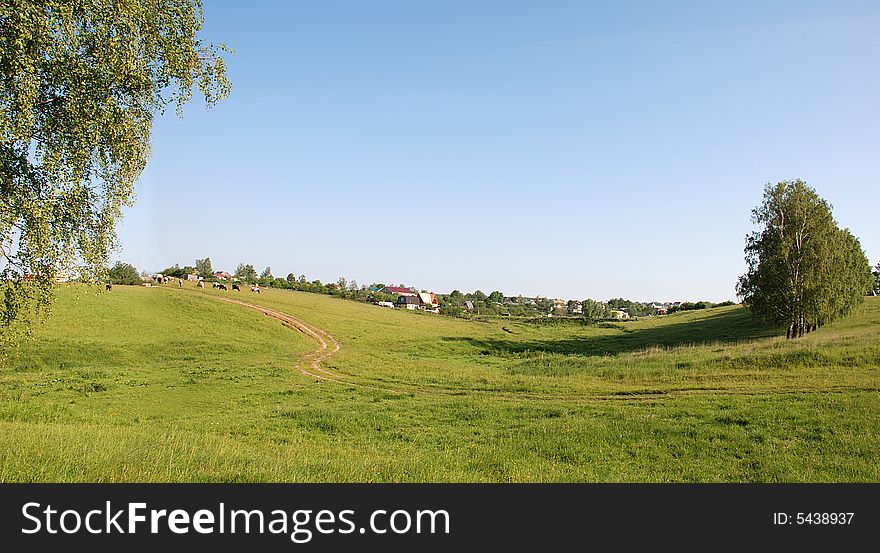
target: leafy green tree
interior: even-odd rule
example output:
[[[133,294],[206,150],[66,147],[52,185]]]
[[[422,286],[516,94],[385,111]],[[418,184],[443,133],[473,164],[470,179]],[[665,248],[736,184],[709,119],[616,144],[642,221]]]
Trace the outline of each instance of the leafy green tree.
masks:
[[[737,293],[750,308],[755,316],[771,324],[785,325],[787,338],[799,337],[821,325],[846,315],[861,302],[870,284],[870,267],[859,242],[848,230],[841,230],[833,218],[829,204],[800,179],[766,185],[762,204],[752,211],[752,220],[760,228],[747,236],[746,255],[748,272],[739,279]]]
[[[290,286],[294,286],[295,285],[297,281],[296,277],[293,273],[289,273],[286,278],[286,280]]]
[[[131,264],[121,262],[117,262],[108,272],[109,279],[112,284],[125,285],[139,285],[142,281],[137,269]]]
[[[587,320],[593,322],[605,319],[610,316],[610,310],[608,306],[605,302],[601,302],[591,299],[585,299],[582,303],[583,317]]]
[[[189,266],[181,268],[177,263],[172,267],[170,267],[163,270],[162,273],[165,276],[177,278],[183,278],[187,275],[192,273],[195,269]]]
[[[240,263],[235,271],[234,276],[241,280],[243,282],[250,283],[254,283],[258,280],[258,276],[256,271],[254,267],[250,264]]]
[[[496,290],[491,293],[490,294],[487,299],[492,302],[495,303],[503,303],[504,299],[504,296],[502,292]]]
[[[880,295],[880,262],[878,262],[873,273],[874,281],[873,288],[875,295]]]
[[[212,277],[214,273],[211,260],[209,257],[202,259],[197,259],[195,262],[195,270],[198,275],[206,279]]]
[[[848,314],[864,301],[864,296],[872,289],[873,277],[869,263],[857,238],[847,229],[835,229],[826,252],[827,260],[820,268],[821,273],[817,277],[817,286],[807,298],[808,306],[816,315],[812,321],[808,321],[812,329],[823,323]]]
[[[258,284],[261,286],[269,286],[274,279],[274,277],[272,274],[271,267],[267,266],[262,272],[257,280]]]
[[[455,310],[451,308],[455,307],[459,307],[463,306],[466,299],[465,295],[460,291],[456,289],[451,292],[448,296],[447,300],[449,309],[445,310],[451,314],[460,314],[460,310]],[[441,313],[445,313],[443,309],[441,309]]]
[[[20,330],[29,331],[40,315],[47,315],[53,294],[53,276],[60,271],[76,271],[83,280],[97,282],[106,274],[108,254],[115,242],[115,225],[123,207],[134,202],[134,185],[147,163],[153,116],[173,104],[180,113],[197,87],[210,107],[230,92],[221,48],[205,43],[199,36],[203,23],[200,0],[164,0],[160,2],[106,2],[94,0],[8,0],[0,4],[0,262],[0,342],[9,344]]]

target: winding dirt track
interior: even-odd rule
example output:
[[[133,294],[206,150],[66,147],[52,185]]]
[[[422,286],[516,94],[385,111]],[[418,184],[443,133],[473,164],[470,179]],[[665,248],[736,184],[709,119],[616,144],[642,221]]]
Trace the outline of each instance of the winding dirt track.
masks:
[[[347,382],[338,375],[322,367],[323,362],[340,350],[340,343],[329,333],[284,313],[238,300],[219,297],[218,300],[243,306],[260,312],[281,322],[284,326],[298,331],[312,338],[319,345],[318,349],[304,357],[297,366],[298,370],[304,375],[324,381],[330,381],[343,384],[356,385],[355,383]]]
[[[319,348],[302,358],[296,367],[303,375],[315,378],[318,381],[332,382],[354,387],[396,393],[406,393],[405,391],[386,386],[379,386],[368,383],[351,381],[338,374],[323,368],[322,363],[340,350],[341,346],[338,340],[328,332],[282,312],[238,300],[215,296],[217,300],[238,305],[258,311],[281,322],[284,326],[302,333],[316,341]]]

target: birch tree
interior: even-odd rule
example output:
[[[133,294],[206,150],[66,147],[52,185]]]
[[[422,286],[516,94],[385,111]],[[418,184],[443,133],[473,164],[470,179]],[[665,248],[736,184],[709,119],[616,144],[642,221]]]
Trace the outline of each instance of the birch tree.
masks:
[[[46,314],[51,303],[54,275],[62,271],[73,272],[89,282],[105,277],[108,255],[115,243],[115,226],[123,207],[134,202],[134,185],[148,161],[151,128],[154,116],[172,105],[179,111],[191,98],[193,89],[199,89],[210,107],[230,92],[221,47],[206,44],[199,36],[203,22],[200,0],[6,0],[0,4],[0,266],[0,348],[20,330],[29,330],[39,314]]]
[[[874,270],[873,275],[874,279],[873,288],[875,294],[880,296],[880,263],[879,261]]]
[[[756,317],[772,324],[785,325],[787,338],[800,337],[824,324],[849,313],[860,304],[870,285],[870,267],[859,242],[848,230],[839,229],[832,215],[830,205],[802,180],[795,180],[766,185],[763,203],[752,211],[752,220],[760,228],[747,236],[745,252],[748,272],[739,279],[737,292]]]

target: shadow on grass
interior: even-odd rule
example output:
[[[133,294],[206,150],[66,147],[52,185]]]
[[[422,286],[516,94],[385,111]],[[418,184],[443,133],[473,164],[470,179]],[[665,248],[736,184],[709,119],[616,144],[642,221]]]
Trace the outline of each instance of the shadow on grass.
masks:
[[[672,347],[689,345],[728,344],[780,335],[778,329],[768,327],[754,320],[746,308],[735,308],[707,312],[705,316],[698,318],[687,317],[673,323],[673,316],[656,326],[641,327],[634,323],[616,323],[608,325],[617,330],[612,334],[577,337],[553,340],[521,340],[462,337],[445,337],[444,341],[469,343],[485,355],[538,352],[595,356],[611,355],[642,350],[652,347]]]

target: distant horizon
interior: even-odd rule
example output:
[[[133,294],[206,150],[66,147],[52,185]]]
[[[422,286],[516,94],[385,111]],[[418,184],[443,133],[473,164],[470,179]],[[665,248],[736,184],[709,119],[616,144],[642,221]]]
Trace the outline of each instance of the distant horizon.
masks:
[[[457,290],[464,294],[471,294],[478,291],[488,295],[495,291],[503,293],[506,298],[514,298],[520,296],[527,298],[542,298],[576,300],[580,301],[588,299],[600,301],[607,301],[620,298],[640,303],[664,303],[709,301],[713,303],[721,303],[725,301],[740,302],[735,293],[731,298],[726,299],[712,300],[708,298],[656,298],[648,300],[621,295],[611,295],[606,298],[591,296],[564,296],[549,294],[513,293],[497,288],[475,288],[470,290],[459,287],[452,288],[448,290],[437,290],[411,283],[395,281],[377,280],[364,280],[350,278],[346,275],[339,275],[334,278],[325,279],[318,277],[312,277],[307,273],[294,273],[298,279],[301,274],[305,274],[308,283],[318,279],[323,284],[335,284],[341,276],[350,282],[354,279],[358,284],[359,289],[361,285],[368,286],[375,284],[382,284],[386,286],[402,286],[414,288],[419,291],[423,290],[437,294],[448,295]],[[183,267],[194,267],[195,259],[191,262],[185,263],[176,262],[158,269],[152,270],[143,268],[128,260],[119,258],[115,261],[132,264],[140,273],[159,274],[164,270],[176,266]],[[214,273],[225,272],[231,275],[235,275],[235,268],[217,267],[211,257],[211,262]],[[272,276],[276,278],[286,278],[292,271],[285,271],[279,274],[272,268]],[[267,267],[258,267],[253,265],[258,275]]]
[[[713,303],[721,303],[725,301],[733,301],[739,304],[739,300],[735,295],[730,299],[712,300],[705,298],[656,298],[648,300],[620,295],[613,295],[606,298],[589,296],[565,296],[548,294],[518,293],[510,293],[505,290],[497,288],[485,289],[478,288],[468,289],[457,287],[444,291],[420,286],[416,284],[396,281],[350,279],[347,275],[341,275],[326,280],[319,277],[310,277],[308,273],[293,273],[298,277],[303,274],[307,277],[308,283],[318,279],[324,284],[335,284],[341,276],[349,282],[357,281],[359,289],[362,285],[368,287],[375,284],[381,284],[392,287],[403,286],[438,294],[448,295],[453,291],[457,290],[465,294],[470,294],[480,291],[488,296],[494,291],[501,291],[505,297],[513,297],[559,299],[582,301],[588,299],[605,302],[615,299],[624,299],[640,303],[664,303],[709,301]],[[159,274],[164,270],[176,266],[180,268],[189,267],[194,267],[195,258],[192,262],[184,263],[177,262],[154,270],[142,268],[124,259],[117,259],[116,261],[132,264],[140,273]],[[229,269],[215,265],[212,258],[213,273],[222,272],[234,275],[235,268]],[[279,273],[272,269],[273,277],[284,279],[291,271]],[[253,265],[258,274],[266,268]]]
[[[874,69],[880,54],[880,4],[860,2],[813,4],[792,1],[727,5],[630,3],[452,3],[429,7],[388,2],[324,4],[265,2],[257,10],[246,4],[215,3],[205,6],[205,38],[227,44],[232,95],[209,111],[194,101],[179,119],[172,112],[155,118],[151,159],[137,187],[137,203],[126,209],[118,231],[123,250],[113,256],[141,268],[168,266],[183,259],[211,257],[217,267],[234,267],[240,262],[332,282],[340,276],[365,282],[388,277],[431,290],[477,290],[565,298],[627,298],[640,301],[736,301],[735,282],[746,270],[743,252],[752,209],[760,203],[765,183],[801,178],[834,206],[835,219],[859,238],[872,266],[880,259],[880,220],[871,201],[880,180],[880,74]]]

